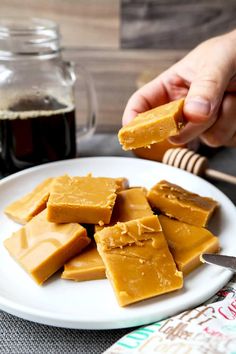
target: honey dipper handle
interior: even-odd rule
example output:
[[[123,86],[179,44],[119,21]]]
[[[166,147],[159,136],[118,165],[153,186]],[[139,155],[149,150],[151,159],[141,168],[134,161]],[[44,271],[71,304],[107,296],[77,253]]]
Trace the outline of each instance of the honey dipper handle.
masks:
[[[205,175],[208,177],[223,181],[228,182],[234,184],[236,184],[236,176],[233,176],[213,169],[206,169],[205,171]]]

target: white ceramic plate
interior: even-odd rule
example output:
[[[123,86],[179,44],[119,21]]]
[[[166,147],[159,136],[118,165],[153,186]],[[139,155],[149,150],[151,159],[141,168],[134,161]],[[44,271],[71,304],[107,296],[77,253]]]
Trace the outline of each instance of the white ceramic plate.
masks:
[[[231,278],[231,273],[219,267],[204,265],[189,275],[185,280],[184,288],[182,290],[143,301],[125,308],[119,307],[110,284],[107,280],[88,281],[79,283],[60,279],[60,273],[56,274],[42,286],[38,286],[15,261],[11,258],[0,241],[0,309],[25,319],[45,324],[63,327],[86,329],[101,329],[129,327],[150,323],[200,304],[218,291]],[[46,177],[57,176],[67,173],[73,175],[85,175],[91,172],[94,176],[127,177],[132,185],[150,187],[160,180],[165,179],[178,184],[185,188],[205,196],[212,197],[221,203],[221,210],[214,216],[211,227],[212,231],[219,236],[223,254],[235,255],[236,243],[232,241],[236,233],[236,209],[230,200],[221,192],[211,184],[200,178],[178,169],[158,163],[132,158],[106,157],[97,158],[83,158],[47,164],[32,168],[3,179],[0,183],[0,214],[1,236],[2,240],[10,236],[12,232],[18,230],[20,226],[7,218],[2,210],[11,202],[27,193]]]

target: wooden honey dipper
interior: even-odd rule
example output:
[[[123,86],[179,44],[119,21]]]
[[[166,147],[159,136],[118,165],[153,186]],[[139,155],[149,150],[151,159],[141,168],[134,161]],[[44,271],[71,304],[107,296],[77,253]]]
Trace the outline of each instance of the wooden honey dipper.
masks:
[[[173,148],[167,150],[164,155],[162,161],[164,163],[187,171],[200,176],[204,175],[211,178],[231,183],[236,185],[236,177],[216,170],[208,168],[208,162],[207,158],[185,148]]]

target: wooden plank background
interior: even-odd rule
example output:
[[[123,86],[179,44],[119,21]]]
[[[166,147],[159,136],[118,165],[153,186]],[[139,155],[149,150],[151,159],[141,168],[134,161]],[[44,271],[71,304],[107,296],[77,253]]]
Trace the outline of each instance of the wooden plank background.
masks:
[[[155,0],[39,0],[0,0],[0,19],[9,16],[22,16],[48,18],[57,22],[60,26],[64,50],[63,54],[65,58],[85,66],[93,77],[96,90],[98,103],[97,126],[97,131],[112,131],[117,130],[121,123],[121,117],[128,98],[137,88],[137,83],[145,73],[152,76],[159,73],[181,58],[187,51],[201,41],[214,35],[236,28],[236,0]],[[78,109],[80,116],[80,122],[84,119],[86,108],[85,92],[82,86],[81,78],[76,92]]]
[[[180,50],[176,51],[170,51],[166,50],[158,51],[134,50],[86,50],[66,50],[65,57],[70,60],[77,62],[86,67],[93,77],[97,95],[98,105],[97,125],[99,131],[115,131],[120,127],[122,114],[127,101],[130,96],[137,88],[141,73],[146,73],[151,75],[158,74],[164,70],[183,56],[185,52]],[[80,117],[80,122],[84,120],[86,105],[86,101],[85,92],[80,84],[78,95],[77,104]]]
[[[119,48],[119,28],[120,18],[119,14],[120,4],[119,0],[0,0],[0,17],[17,16],[47,18],[56,22],[60,25],[62,36],[62,44],[67,47],[84,48]]]
[[[202,41],[208,38],[236,28],[236,0],[230,0],[225,1],[217,0],[148,0],[123,0],[121,8],[122,25],[121,28],[121,44],[122,48],[134,48],[181,49],[188,49],[192,48]]]

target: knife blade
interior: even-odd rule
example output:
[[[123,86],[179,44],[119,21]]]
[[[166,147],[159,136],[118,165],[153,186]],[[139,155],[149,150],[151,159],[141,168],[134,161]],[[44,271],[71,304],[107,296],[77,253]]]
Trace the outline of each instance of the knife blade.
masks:
[[[236,257],[232,256],[223,255],[219,254],[205,254],[207,253],[200,255],[200,260],[204,263],[220,266],[228,269],[234,272],[236,272]]]

